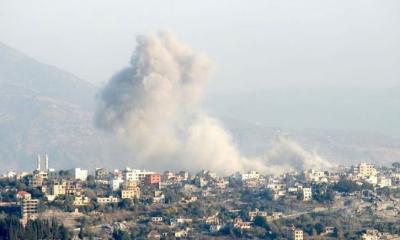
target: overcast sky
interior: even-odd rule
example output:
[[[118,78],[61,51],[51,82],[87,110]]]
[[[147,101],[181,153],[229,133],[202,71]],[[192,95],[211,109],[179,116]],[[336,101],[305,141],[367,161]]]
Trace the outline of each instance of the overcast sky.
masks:
[[[400,84],[400,0],[378,1],[363,0],[355,1],[300,1],[270,0],[251,1],[219,0],[178,1],[164,0],[127,1],[79,0],[58,1],[50,0],[21,1],[13,0],[0,0],[0,41],[44,62],[57,66],[93,83],[101,84],[107,81],[112,74],[127,64],[135,44],[135,35],[162,30],[172,30],[184,41],[210,57],[215,64],[215,76],[209,87],[210,92],[237,92],[285,86],[351,86],[388,87]]]

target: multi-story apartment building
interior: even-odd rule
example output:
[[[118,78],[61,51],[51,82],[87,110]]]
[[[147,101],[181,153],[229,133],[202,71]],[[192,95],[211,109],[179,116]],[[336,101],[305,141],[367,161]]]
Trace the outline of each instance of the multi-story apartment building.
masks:
[[[304,188],[302,189],[303,193],[303,201],[308,201],[312,199],[312,189],[308,187],[306,188]]]
[[[34,219],[37,217],[39,200],[37,199],[31,199],[31,194],[28,193],[24,191],[21,191],[17,193],[17,199],[21,200],[20,201],[20,206],[22,220],[25,224],[29,219]]]
[[[137,182],[133,181],[126,181],[123,185],[121,192],[121,198],[123,199],[127,199],[140,198],[140,189],[138,185],[137,186]]]
[[[372,164],[367,163],[363,162],[365,163],[361,163],[354,167],[353,170],[354,175],[356,175],[364,177],[368,177],[377,175],[377,171],[374,165]]]
[[[107,170],[108,169],[102,168],[96,168],[95,173],[95,179],[100,180],[107,180],[108,176],[109,176],[109,174]]]
[[[80,196],[82,193],[82,187],[80,183],[79,182],[67,181],[66,184],[66,193],[67,195],[76,196]]]
[[[143,182],[145,179],[147,175],[155,174],[156,173],[144,170],[127,168],[123,171],[123,179],[126,181],[138,181]]]
[[[160,174],[156,173],[152,174],[146,175],[145,179],[145,183],[151,185],[160,183],[161,179],[161,178]]]
[[[303,240],[304,238],[304,234],[303,230],[298,228],[292,227],[290,237],[291,240]]]
[[[86,170],[79,168],[76,168],[72,169],[68,171],[70,176],[71,177],[75,180],[77,180],[86,181],[88,174],[88,170]]]
[[[51,184],[50,189],[50,194],[55,196],[64,195],[66,194],[67,184],[66,182],[55,182]]]

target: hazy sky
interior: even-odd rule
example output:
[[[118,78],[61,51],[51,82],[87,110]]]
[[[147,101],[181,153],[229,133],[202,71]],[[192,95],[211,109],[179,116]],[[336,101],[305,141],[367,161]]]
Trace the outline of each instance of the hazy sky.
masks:
[[[58,1],[50,0],[21,1],[13,0],[0,0],[0,41],[26,53],[44,62],[60,67],[96,84],[104,83],[115,72],[126,65],[134,48],[136,35],[165,29],[175,32],[181,39],[209,56],[215,64],[215,78],[208,88],[212,92],[237,92],[274,87],[303,85],[308,86],[351,86],[388,87],[400,84],[400,0],[382,1],[377,0],[341,1],[300,1],[270,0],[251,1],[219,0],[178,1],[164,0],[127,1],[79,0]]]

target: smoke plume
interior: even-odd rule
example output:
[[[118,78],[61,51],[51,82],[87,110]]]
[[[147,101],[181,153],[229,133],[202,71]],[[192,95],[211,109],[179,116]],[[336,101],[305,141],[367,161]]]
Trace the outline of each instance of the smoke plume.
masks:
[[[309,152],[302,148],[299,144],[284,137],[280,137],[274,144],[268,152],[262,157],[263,159],[269,167],[269,172],[277,174],[292,171],[312,169],[325,169],[333,167],[333,164],[320,157],[316,152]]]
[[[263,157],[250,159],[242,156],[238,151],[231,136],[217,119],[211,117],[201,110],[201,104],[204,90],[212,71],[211,63],[206,57],[195,52],[187,46],[178,42],[171,33],[163,33],[146,35],[137,37],[137,46],[131,59],[130,65],[115,75],[101,92],[96,116],[96,123],[99,128],[117,135],[120,141],[128,145],[134,154],[136,163],[162,169],[181,169],[192,170],[209,169],[221,174],[230,174],[237,171],[243,171],[253,169],[266,173],[284,167],[296,169],[311,166],[325,164],[325,161],[314,154],[310,154],[294,143],[281,141]],[[285,159],[285,165],[279,160]]]

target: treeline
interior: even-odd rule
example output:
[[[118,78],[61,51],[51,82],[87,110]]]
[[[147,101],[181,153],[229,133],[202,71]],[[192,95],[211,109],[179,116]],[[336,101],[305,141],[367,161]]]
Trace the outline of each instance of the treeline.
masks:
[[[361,185],[360,185],[353,181],[343,178],[342,178],[334,185],[333,186],[333,190],[344,193],[352,193],[357,191],[368,190],[372,190],[373,188],[372,184],[364,183]]]
[[[29,240],[50,239],[58,239],[65,240],[70,239],[70,234],[68,230],[63,225],[58,223],[54,220],[34,220],[29,221],[25,226],[21,223],[19,219],[15,217],[6,217],[0,219],[0,240],[16,240],[25,239]]]

